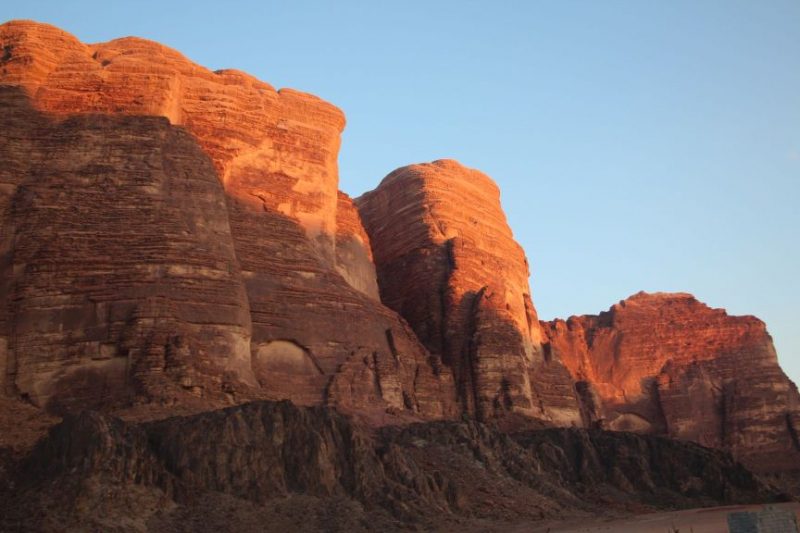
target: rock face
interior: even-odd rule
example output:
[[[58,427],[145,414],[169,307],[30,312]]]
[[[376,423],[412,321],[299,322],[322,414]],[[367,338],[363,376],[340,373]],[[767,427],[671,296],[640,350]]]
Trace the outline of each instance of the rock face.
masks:
[[[498,187],[486,176],[450,160],[400,168],[355,202],[338,190],[337,155],[345,117],[337,108],[309,94],[274,88],[239,71],[209,71],[162,45],[132,37],[89,46],[52,26],[19,20],[0,28],[0,531],[54,531],[348,531],[461,528],[465,519],[510,521],[689,506],[773,501],[776,495],[725,452],[658,438],[660,434],[725,450],[765,472],[800,472],[800,395],[779,368],[765,325],[753,317],[730,317],[685,295],[637,295],[599,315],[540,324],[528,288],[528,264],[503,215]],[[530,431],[540,425],[597,426],[649,434],[645,436],[570,428]]]
[[[60,415],[88,408],[117,412],[143,405],[169,415],[179,409],[208,410],[256,399],[289,399],[302,406],[333,406],[377,422],[456,418],[460,411],[514,429],[543,424],[566,426],[596,425],[688,440],[723,449],[763,471],[800,469],[800,395],[779,368],[765,325],[753,317],[730,317],[685,295],[636,295],[601,315],[539,324],[529,291],[527,259],[504,220],[498,187],[485,175],[448,160],[397,169],[371,192],[354,201],[338,191],[337,154],[345,121],[342,111],[312,95],[274,88],[239,71],[209,71],[163,45],[131,37],[89,46],[53,26],[18,20],[0,26],[0,392],[0,421],[20,420],[17,399]],[[461,505],[446,483],[408,475],[418,466],[392,463],[394,477],[441,508]],[[325,497],[347,493],[361,502],[374,501],[338,480],[344,467],[312,454],[306,457],[321,469],[313,482],[326,487]],[[184,478],[151,457],[152,471],[131,467],[161,491],[179,491]],[[223,490],[241,497],[292,489],[251,479]],[[186,476],[217,487],[231,480],[205,478],[217,465]],[[52,419],[44,416],[21,442],[30,442]],[[405,497],[378,506],[414,511]],[[351,437],[338,433],[319,446],[335,447]],[[391,467],[348,463],[346,467],[379,471]],[[385,482],[372,480],[368,490],[385,490]]]
[[[465,517],[499,521],[498,526],[512,520],[585,515],[590,513],[774,501],[778,496],[726,454],[695,445],[633,435],[565,429],[526,432],[513,437],[477,423],[436,422],[384,428],[371,435],[328,408],[298,408],[288,403],[256,402],[219,411],[143,424],[129,423],[89,411],[62,421],[28,456],[13,464],[0,486],[0,527],[4,531],[170,531],[194,522],[196,530],[278,531],[316,531],[323,522],[327,531],[432,529],[464,524]],[[322,509],[331,509],[331,517],[318,516]]]
[[[374,191],[365,194],[356,200],[366,231],[370,235],[382,300],[406,319],[431,353],[441,355],[444,362],[454,370],[462,408],[484,419],[518,416],[544,420],[560,425],[581,424],[581,418],[570,376],[561,362],[542,350],[542,336],[528,286],[528,265],[523,250],[514,240],[500,205],[500,191],[488,176],[449,160],[404,167],[389,174]]]
[[[337,158],[344,116],[340,110],[314,96],[287,89],[280,91],[244,73],[232,70],[210,71],[188,60],[181,54],[158,43],[131,37],[94,45],[86,45],[55,27],[28,21],[13,21],[3,25],[0,38],[5,54],[2,67],[2,83],[25,87],[39,111],[61,114],[90,113],[160,116],[168,118],[171,124],[185,126],[212,160],[227,191],[247,204],[270,207],[298,221],[318,246],[321,255],[333,265],[337,204]]]
[[[51,26],[18,20],[0,26],[0,83],[3,87],[1,197],[0,363],[4,363],[4,388],[8,393],[51,408],[74,408],[131,400],[174,402],[183,396],[227,404],[255,397],[287,398],[304,405],[329,403],[344,407],[359,405],[400,410],[435,417],[455,415],[452,375],[421,346],[401,318],[378,302],[369,263],[369,244],[350,203],[337,192],[337,156],[344,117],[337,108],[311,95],[274,88],[238,71],[209,71],[162,45],[132,37],[90,46]]]
[[[730,451],[738,458],[761,471],[800,470],[800,444],[796,435],[800,420],[800,397],[796,388],[779,367],[774,347],[763,322],[751,316],[731,317],[723,309],[712,309],[688,294],[638,293],[597,316],[583,316],[543,323],[551,351],[562,358],[583,392],[584,404],[591,418],[607,428],[668,436]]]
[[[150,394],[169,395],[168,382],[190,393],[202,389],[222,395],[221,381],[229,378],[254,385],[255,381],[250,364],[250,314],[245,289],[234,251],[222,188],[210,161],[191,136],[159,118],[85,115],[54,122],[37,113],[17,88],[5,86],[0,89],[0,105],[4,135],[0,141],[0,180],[4,188],[0,197],[2,257],[3,336],[9,347],[7,388],[41,407],[100,406],[112,400]],[[219,382],[214,386],[204,381],[213,375]]]
[[[351,198],[346,194],[339,192],[337,219],[336,252],[336,264],[337,270],[351,286],[375,299],[380,300],[376,274],[369,237],[363,227],[360,215]]]

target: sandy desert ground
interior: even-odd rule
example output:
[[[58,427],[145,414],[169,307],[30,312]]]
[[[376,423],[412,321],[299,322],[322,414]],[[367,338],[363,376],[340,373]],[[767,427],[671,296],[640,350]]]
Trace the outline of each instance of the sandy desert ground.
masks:
[[[727,514],[731,512],[750,510],[755,511],[762,510],[762,505],[706,508],[672,512],[647,514],[624,519],[614,519],[605,521],[587,520],[555,524],[539,524],[535,526],[523,526],[513,529],[514,533],[661,533],[672,533],[676,531],[683,533],[728,533]],[[773,505],[780,509],[793,511],[796,517],[800,517],[800,503],[793,502]]]

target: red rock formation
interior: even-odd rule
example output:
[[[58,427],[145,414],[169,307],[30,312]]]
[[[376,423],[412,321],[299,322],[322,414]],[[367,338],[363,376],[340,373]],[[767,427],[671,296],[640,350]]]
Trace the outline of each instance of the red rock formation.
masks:
[[[55,27],[28,21],[13,21],[3,25],[0,40],[8,56],[3,63],[2,83],[24,87],[40,111],[61,114],[91,113],[165,116],[174,125],[181,125],[194,135],[213,162],[227,190],[232,196],[259,207],[263,204],[299,221],[319,246],[321,254],[333,265],[336,228],[339,136],[345,124],[344,116],[338,108],[314,96],[287,89],[281,91],[244,73],[232,70],[211,71],[191,62],[179,53],[156,42],[130,37],[94,45],[86,45]]]
[[[800,425],[800,396],[795,386],[780,369],[772,342],[763,322],[752,316],[730,317],[723,309],[712,309],[687,294],[654,294],[638,293],[597,316],[584,316],[544,323],[551,351],[561,357],[585,394],[592,417],[608,428],[663,435],[729,450],[755,468],[766,471],[800,467],[800,445],[796,430]]]
[[[22,21],[0,25],[0,333],[0,391],[58,411],[90,406],[116,410],[133,402],[199,402],[203,408],[255,398],[288,398],[302,405],[331,404],[345,410],[405,412],[432,418],[455,417],[458,406],[480,417],[513,423],[535,419],[563,425],[597,422],[612,428],[667,435],[729,450],[760,469],[798,468],[799,393],[779,368],[765,325],[753,317],[730,317],[685,295],[638,295],[596,317],[576,317],[539,326],[527,283],[528,263],[505,222],[496,185],[484,175],[449,160],[399,169],[355,203],[337,191],[337,156],[344,117],[337,108],[313,96],[274,88],[239,71],[212,72],[159,44],[131,37],[90,46],[51,26]],[[378,302],[373,247],[382,297],[391,309]]]
[[[383,302],[406,318],[431,353],[439,354],[454,371],[463,408],[485,419],[518,415],[566,425],[582,423],[570,376],[559,360],[550,358],[541,348],[541,333],[528,286],[528,266],[522,249],[514,240],[500,205],[499,188],[485,175],[448,159],[431,163],[400,168],[387,176],[377,189],[358,198],[356,202],[371,240]]]
[[[377,282],[377,276],[374,264],[369,238],[363,227],[360,216],[350,197],[340,191],[337,215],[336,254],[336,266],[337,270],[351,286],[375,299],[380,300]]]
[[[90,46],[51,26],[22,21],[0,25],[0,83],[15,88],[4,93],[3,138],[2,254],[6,274],[0,286],[1,332],[8,349],[0,352],[7,361],[6,389],[44,405],[64,385],[77,406],[128,397],[132,387],[148,398],[172,401],[171,385],[198,396],[233,401],[255,396],[293,399],[296,403],[403,409],[434,417],[454,415],[451,374],[419,344],[404,321],[376,300],[367,265],[369,246],[347,201],[338,197],[336,161],[344,118],[337,108],[315,97],[290,90],[279,90],[235,70],[211,72],[162,45],[132,37]],[[155,387],[147,377],[170,370],[172,378]]]
[[[10,347],[8,387],[37,405],[54,407],[103,405],[111,400],[154,394],[166,399],[170,394],[162,377],[190,393],[224,394],[220,385],[225,379],[254,384],[249,345],[251,327],[247,296],[234,251],[222,188],[210,161],[191,136],[156,117],[113,117],[89,115],[53,122],[31,109],[27,98],[14,87],[4,86],[0,92],[0,121],[5,134],[0,141],[0,180],[4,185],[0,201],[2,217],[2,289],[4,317],[1,330]],[[218,382],[214,387],[207,382],[213,375]]]

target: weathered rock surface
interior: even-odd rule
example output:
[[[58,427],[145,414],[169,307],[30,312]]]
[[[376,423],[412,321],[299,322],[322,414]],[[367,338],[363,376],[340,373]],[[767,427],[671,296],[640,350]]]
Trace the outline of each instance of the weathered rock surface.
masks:
[[[380,301],[377,278],[369,237],[363,227],[360,215],[351,198],[340,191],[339,196],[337,217],[336,254],[336,266],[337,270],[351,286],[375,299]]]
[[[533,520],[557,516],[708,505],[774,501],[778,496],[726,454],[695,445],[633,435],[568,429],[527,432],[513,437],[477,423],[438,422],[384,428],[371,435],[328,408],[297,408],[288,403],[258,402],[190,417],[179,417],[146,424],[132,424],[91,412],[67,418],[26,458],[13,464],[0,493],[0,527],[4,531],[164,531],[185,530],[187,518],[192,517],[193,531],[317,531],[324,522],[326,531],[396,530],[453,526],[468,518],[492,521]]]
[[[38,405],[68,409],[133,400],[173,402],[188,396],[223,404],[255,397],[287,398],[304,405],[331,403],[344,409],[355,406],[438,417],[456,414],[451,372],[425,350],[399,316],[379,303],[369,267],[369,243],[348,200],[338,195],[337,157],[344,117],[337,108],[315,97],[289,90],[279,90],[235,70],[211,72],[160,44],[131,37],[90,46],[49,25],[17,20],[0,26],[0,84],[4,85],[0,170],[2,221],[0,304],[0,363],[4,363],[4,390]]]
[[[462,408],[484,419],[518,417],[543,420],[560,425],[581,424],[581,416],[569,373],[559,360],[542,350],[540,329],[528,286],[528,265],[523,250],[514,240],[501,207],[499,190],[488,176],[448,159],[431,163],[404,167],[389,174],[374,191],[365,194],[356,200],[366,231],[370,235],[382,300],[406,319],[431,353],[441,355],[444,362],[454,370]]]
[[[9,348],[7,389],[38,406],[64,409],[74,405],[99,407],[116,400],[154,395],[168,398],[170,386],[190,393],[223,394],[223,380],[256,384],[250,364],[250,318],[246,292],[233,247],[222,188],[210,160],[191,136],[157,117],[116,117],[85,115],[54,122],[30,108],[28,98],[15,87],[0,87],[0,120],[4,134],[0,140],[0,181],[3,185],[0,203],[2,246],[2,331]]]
[[[92,113],[161,116],[168,118],[171,124],[184,126],[196,139],[212,160],[228,192],[247,203],[260,207],[265,205],[299,221],[319,247],[321,255],[333,264],[336,225],[338,169],[337,160],[341,132],[345,124],[343,112],[315,96],[287,89],[281,91],[244,73],[232,70],[210,71],[190,61],[178,52],[153,41],[130,37],[93,45],[85,45],[69,34],[52,26],[28,21],[12,21],[1,26],[0,43],[6,52],[2,65],[2,83],[24,87],[39,111],[60,114]]]
[[[730,451],[739,459],[761,471],[800,470],[800,445],[797,434],[800,417],[800,394],[780,368],[772,341],[763,322],[752,316],[729,316],[723,309],[712,309],[688,294],[638,293],[597,316],[583,316],[543,323],[551,351],[561,357],[584,393],[585,405],[590,418],[607,428],[668,436]]]
[[[132,37],[90,46],[51,26],[23,21],[0,25],[0,389],[0,506],[0,530],[204,530],[389,530],[405,523],[471,518],[514,520],[602,510],[764,501],[775,496],[724,453],[648,437],[571,430],[504,434],[474,422],[441,422],[369,431],[361,426],[426,419],[456,419],[459,410],[507,428],[596,425],[689,440],[726,450],[763,471],[798,469],[798,391],[779,369],[765,325],[752,317],[729,317],[684,295],[638,295],[600,315],[540,324],[529,293],[527,260],[505,221],[496,186],[487,176],[448,160],[398,169],[356,202],[339,192],[336,160],[345,117],[337,108],[313,96],[274,88],[239,71],[209,71],[162,45]],[[287,404],[261,403],[146,424],[134,422],[266,398],[357,413],[354,423],[326,408],[300,409]],[[70,415],[26,458],[20,459],[57,415],[88,408],[125,415],[127,423],[99,414]]]

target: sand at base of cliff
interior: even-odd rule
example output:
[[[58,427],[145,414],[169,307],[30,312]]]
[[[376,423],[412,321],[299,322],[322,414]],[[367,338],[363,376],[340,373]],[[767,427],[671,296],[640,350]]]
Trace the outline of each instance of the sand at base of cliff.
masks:
[[[672,533],[676,531],[683,533],[728,533],[727,516],[731,512],[752,511],[761,511],[764,506],[755,505],[751,506],[735,506],[694,509],[681,511],[640,515],[628,518],[603,520],[597,519],[585,519],[558,523],[546,522],[518,526],[509,530],[512,533],[617,533]],[[794,512],[796,517],[800,519],[800,502],[773,504],[773,507],[786,511]]]

